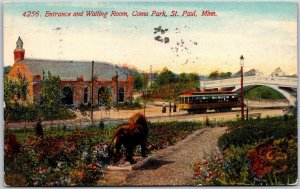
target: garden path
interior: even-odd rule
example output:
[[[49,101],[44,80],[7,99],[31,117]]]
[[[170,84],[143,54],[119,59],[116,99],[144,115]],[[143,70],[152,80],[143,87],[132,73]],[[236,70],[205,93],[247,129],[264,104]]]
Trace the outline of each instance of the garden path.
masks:
[[[194,163],[202,160],[206,154],[219,152],[217,145],[218,138],[226,132],[227,127],[216,127],[212,128],[204,128],[194,132],[185,139],[172,146],[165,149],[159,150],[152,154],[149,162],[145,166],[138,170],[130,171],[106,171],[103,179],[99,183],[100,185],[113,186],[111,185],[134,186],[161,186],[184,185],[191,185],[193,181],[193,165]]]

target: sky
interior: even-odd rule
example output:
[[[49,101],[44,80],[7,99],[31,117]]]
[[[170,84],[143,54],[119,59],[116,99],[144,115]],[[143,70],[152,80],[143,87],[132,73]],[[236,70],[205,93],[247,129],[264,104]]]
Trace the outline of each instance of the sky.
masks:
[[[38,58],[42,59],[104,61],[121,65],[125,64],[134,66],[140,70],[150,72],[150,64],[155,72],[167,67],[175,73],[192,72],[205,75],[213,71],[230,72],[236,73],[240,68],[240,56],[244,55],[244,71],[254,68],[269,75],[277,66],[290,75],[297,73],[297,4],[285,2],[267,2],[263,3],[253,2],[182,2],[158,2],[148,3],[144,2],[110,3],[93,2],[57,3],[4,3],[3,27],[4,33],[3,39],[4,43],[4,66],[14,64],[13,53],[19,36],[23,39],[26,58]],[[47,17],[43,17],[46,11],[66,12],[97,11],[109,11],[108,15],[112,10],[128,12],[128,17]],[[184,10],[197,11],[197,17],[176,16],[158,17],[153,16],[135,17],[130,14],[136,10],[150,13],[154,10],[160,11],[165,10],[168,15],[174,9],[181,15]],[[22,17],[23,12],[28,11],[40,11],[40,17]],[[200,16],[203,10],[215,11],[217,16]],[[165,43],[154,40],[157,35],[169,38],[169,42]],[[154,28],[169,29],[164,34],[158,33],[154,34]]]

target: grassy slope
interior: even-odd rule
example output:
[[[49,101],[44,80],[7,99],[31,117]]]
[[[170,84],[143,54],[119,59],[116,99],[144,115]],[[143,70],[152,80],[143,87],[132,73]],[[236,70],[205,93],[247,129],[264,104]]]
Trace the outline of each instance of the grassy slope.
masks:
[[[253,89],[246,92],[246,98],[255,100],[260,99],[270,99],[274,100],[279,99],[285,99],[285,98],[282,94],[275,90],[271,88],[264,86],[258,86]]]

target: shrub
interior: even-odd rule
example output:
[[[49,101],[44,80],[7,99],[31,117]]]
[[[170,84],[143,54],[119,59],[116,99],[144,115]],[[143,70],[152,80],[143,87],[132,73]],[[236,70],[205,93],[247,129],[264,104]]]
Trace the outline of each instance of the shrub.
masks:
[[[139,100],[135,100],[133,101],[126,101],[123,103],[117,103],[113,104],[114,107],[120,109],[139,109],[143,106],[141,105]]]
[[[287,123],[285,122],[283,116],[278,118],[270,118],[266,119],[256,120],[249,121],[248,125],[244,126],[225,134],[219,138],[218,143],[219,147],[222,149],[228,148],[231,145],[237,146],[241,146],[250,145],[254,143],[258,143],[263,140],[268,138],[275,139],[287,137],[289,139],[297,136],[297,122],[296,118],[291,117]]]
[[[72,185],[81,186],[87,186],[96,185],[103,174],[103,169],[108,163],[108,158],[106,148],[107,144],[111,139],[116,126],[106,127],[103,130],[93,126],[81,128],[75,126],[70,129],[62,130],[58,130],[55,133],[46,127],[44,137],[39,139],[35,137],[33,129],[29,129],[24,133],[22,129],[14,130],[9,130],[9,135],[5,136],[5,152],[4,156],[5,162],[4,166],[6,183],[12,186],[68,186]],[[196,122],[163,122],[161,123],[153,123],[149,124],[149,150],[164,148],[177,142],[185,137],[194,130],[201,128],[201,124]],[[18,142],[16,136],[8,137],[12,134],[18,135],[19,139],[22,139],[22,143]],[[12,148],[11,146],[18,146]]]
[[[241,147],[236,147],[232,145],[228,148],[224,150],[222,158],[219,156],[210,156],[204,161],[195,164],[194,173],[194,184],[211,185],[286,185],[295,183],[297,180],[297,139],[280,138],[275,140],[269,139],[256,145],[248,145]]]
[[[166,147],[167,146],[175,144],[178,141],[183,139],[193,131],[194,131],[201,128],[202,127],[201,123],[197,122],[187,122],[189,121],[184,122],[172,121],[173,122],[169,122],[153,123],[149,124],[149,135],[148,140],[150,149],[161,149]]]
[[[208,155],[205,160],[201,161],[202,162],[195,163],[194,168],[194,184],[197,185],[220,185],[219,178],[222,177],[223,174],[222,169],[222,164],[223,160],[220,156],[216,155]]]
[[[76,114],[74,112],[67,108],[61,106],[58,110],[57,108],[57,112],[55,116],[52,116],[50,112],[47,112],[43,111],[43,108],[35,104],[29,104],[26,106],[22,106],[18,104],[17,104],[13,107],[12,107],[7,117],[7,120],[12,121],[21,121],[25,120],[30,121],[34,121],[42,117],[49,120],[52,119],[66,119],[75,118],[76,116]]]
[[[259,145],[249,151],[247,155],[251,163],[250,170],[249,168],[250,177],[255,180],[255,184],[278,185],[284,185],[288,184],[295,183],[297,179],[297,140],[293,139],[281,138],[283,139],[271,140]]]

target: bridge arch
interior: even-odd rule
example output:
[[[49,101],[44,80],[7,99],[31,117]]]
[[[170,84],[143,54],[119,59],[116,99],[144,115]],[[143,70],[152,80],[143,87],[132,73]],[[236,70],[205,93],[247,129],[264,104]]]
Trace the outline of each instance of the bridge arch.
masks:
[[[277,86],[271,85],[253,84],[247,84],[242,88],[251,87],[262,86],[266,86],[271,88],[277,91],[283,95],[289,102],[290,105],[294,105],[296,102],[296,98],[289,93],[281,89]],[[232,91],[239,93],[240,93],[239,91],[241,90],[241,86],[236,86],[234,90]]]
[[[244,77],[244,87],[256,85],[261,86],[267,86],[274,89],[284,95],[291,105],[295,105],[296,99],[295,94],[294,96],[290,93],[282,89],[283,88],[293,89],[297,89],[298,85],[298,79],[293,77],[283,77],[263,76],[246,76],[248,77]],[[238,78],[233,78],[214,80],[204,80],[200,81],[200,84],[201,88],[205,88],[209,89],[216,88],[220,89],[223,88],[228,88],[233,89],[233,91],[241,90],[240,89],[240,83],[241,79],[237,77]]]

